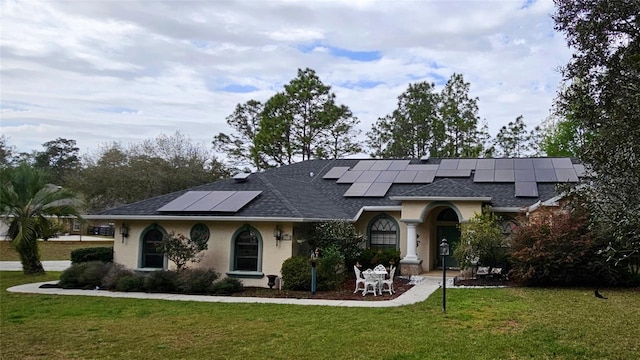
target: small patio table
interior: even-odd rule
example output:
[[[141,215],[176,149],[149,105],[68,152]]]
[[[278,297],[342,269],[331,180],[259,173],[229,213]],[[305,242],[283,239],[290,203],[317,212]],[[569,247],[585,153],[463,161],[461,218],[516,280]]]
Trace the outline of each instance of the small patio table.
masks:
[[[373,271],[373,272],[377,279],[378,283],[378,288],[381,295],[382,287],[382,282],[385,280],[388,273],[385,267],[380,265],[375,267]]]

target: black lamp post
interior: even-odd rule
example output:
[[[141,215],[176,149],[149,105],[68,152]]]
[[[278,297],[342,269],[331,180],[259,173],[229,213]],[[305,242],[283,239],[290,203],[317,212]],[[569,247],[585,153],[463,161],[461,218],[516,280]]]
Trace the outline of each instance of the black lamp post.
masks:
[[[311,274],[312,276],[311,281],[312,279],[311,286],[311,293],[314,294],[316,293],[316,266],[319,256],[319,249],[317,248],[311,252],[311,259],[310,257],[311,267],[312,272]]]
[[[442,281],[443,296],[442,301],[442,308],[443,314],[446,313],[446,258],[449,254],[450,249],[446,239],[443,237],[440,247],[440,254],[442,258],[443,280]]]

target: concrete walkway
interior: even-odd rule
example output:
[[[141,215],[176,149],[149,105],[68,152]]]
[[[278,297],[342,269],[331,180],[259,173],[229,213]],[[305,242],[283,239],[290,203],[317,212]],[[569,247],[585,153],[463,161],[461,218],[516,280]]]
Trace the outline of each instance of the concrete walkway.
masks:
[[[367,295],[362,301],[354,300],[293,299],[289,298],[232,297],[228,296],[194,295],[130,292],[118,292],[98,290],[87,290],[52,288],[39,288],[44,284],[56,284],[56,281],[25,284],[12,287],[6,291],[17,293],[27,293],[57,295],[70,295],[93,296],[120,298],[157,299],[162,300],[235,303],[262,303],[330,306],[357,307],[394,307],[414,304],[425,300],[441,286],[442,277],[429,275],[414,276],[409,279],[416,285],[395,299],[379,301],[370,301],[371,295]],[[62,271],[71,266],[71,261],[42,261],[45,271]],[[0,261],[0,271],[23,271],[20,261]],[[453,287],[453,277],[447,274],[447,287]]]
[[[154,293],[128,292],[117,292],[98,290],[86,290],[51,288],[39,288],[44,284],[56,284],[56,281],[25,284],[12,287],[6,291],[17,293],[27,293],[57,295],[72,295],[146,299],[182,301],[237,303],[260,303],[327,306],[358,307],[395,307],[414,304],[425,300],[441,286],[438,278],[417,276],[410,279],[416,284],[397,298],[384,301],[372,301],[364,299],[362,301],[344,300],[305,299],[277,298],[239,297],[201,295],[164,294]],[[448,285],[452,283],[452,279],[447,281]],[[367,299],[372,296],[367,295]]]

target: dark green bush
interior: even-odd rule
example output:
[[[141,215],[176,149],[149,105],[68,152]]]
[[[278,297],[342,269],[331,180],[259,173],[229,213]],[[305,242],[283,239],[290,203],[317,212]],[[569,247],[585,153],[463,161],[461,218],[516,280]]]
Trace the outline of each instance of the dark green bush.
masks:
[[[284,261],[281,270],[283,285],[284,290],[311,290],[311,265],[308,257],[304,256],[295,256]]]
[[[233,278],[226,277],[226,278],[214,283],[211,289],[211,294],[224,295],[236,293],[243,291],[244,287],[241,281],[237,279]]]
[[[342,286],[346,276],[344,260],[338,249],[330,248],[322,252],[317,264],[317,273],[316,290],[321,291],[334,290]],[[287,259],[283,264],[281,270],[283,285],[284,290],[307,291],[311,290],[311,268],[310,259],[305,256],[298,256]]]
[[[113,247],[94,247],[90,248],[82,248],[74,250],[71,252],[70,256],[72,264],[76,264],[93,261],[113,262]]]
[[[121,277],[118,281],[116,287],[116,291],[127,292],[141,292],[145,291],[144,282],[145,284],[145,276],[137,274],[133,274]]]
[[[144,281],[144,286],[145,290],[149,292],[164,293],[173,293],[178,291],[178,273],[174,271],[164,270],[159,271],[155,271],[151,272],[145,276]]]
[[[388,268],[392,262],[394,266],[398,266],[400,259],[400,251],[396,249],[368,249],[363,251],[358,260],[363,270],[369,268],[374,268],[376,265],[381,264]]]
[[[89,289],[93,289],[102,285],[102,280],[108,273],[113,264],[100,261],[92,261],[90,262],[85,262],[77,264],[74,264],[63,272],[60,277],[59,285],[64,288]]]
[[[339,289],[343,284],[346,278],[344,259],[338,248],[332,246],[322,252],[321,256],[318,261],[317,268],[317,276],[316,291],[327,291]]]
[[[207,294],[212,293],[212,290],[214,281],[218,279],[218,274],[212,269],[184,269],[178,273],[178,292],[186,294]]]
[[[112,263],[112,265],[105,276],[102,280],[101,288],[109,290],[115,290],[117,286],[119,279],[126,276],[130,276],[134,275],[133,271],[126,269],[122,264]]]

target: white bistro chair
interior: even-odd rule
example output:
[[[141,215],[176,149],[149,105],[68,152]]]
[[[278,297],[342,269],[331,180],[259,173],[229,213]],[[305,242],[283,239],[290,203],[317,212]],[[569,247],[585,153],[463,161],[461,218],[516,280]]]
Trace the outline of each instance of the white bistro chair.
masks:
[[[365,290],[365,279],[362,277],[360,269],[355,265],[354,264],[355,280],[355,288],[354,293]]]
[[[363,270],[362,274],[364,278],[364,285],[363,296],[364,296],[368,293],[373,293],[374,297],[375,296],[377,295],[378,287],[379,283],[378,278],[372,269],[368,269],[364,271]]]
[[[390,295],[394,293],[395,291],[393,288],[393,283],[396,267],[391,266],[389,274],[389,279],[386,279],[381,282],[380,289],[381,296],[383,292],[387,291]],[[385,290],[385,284],[387,288]]]

